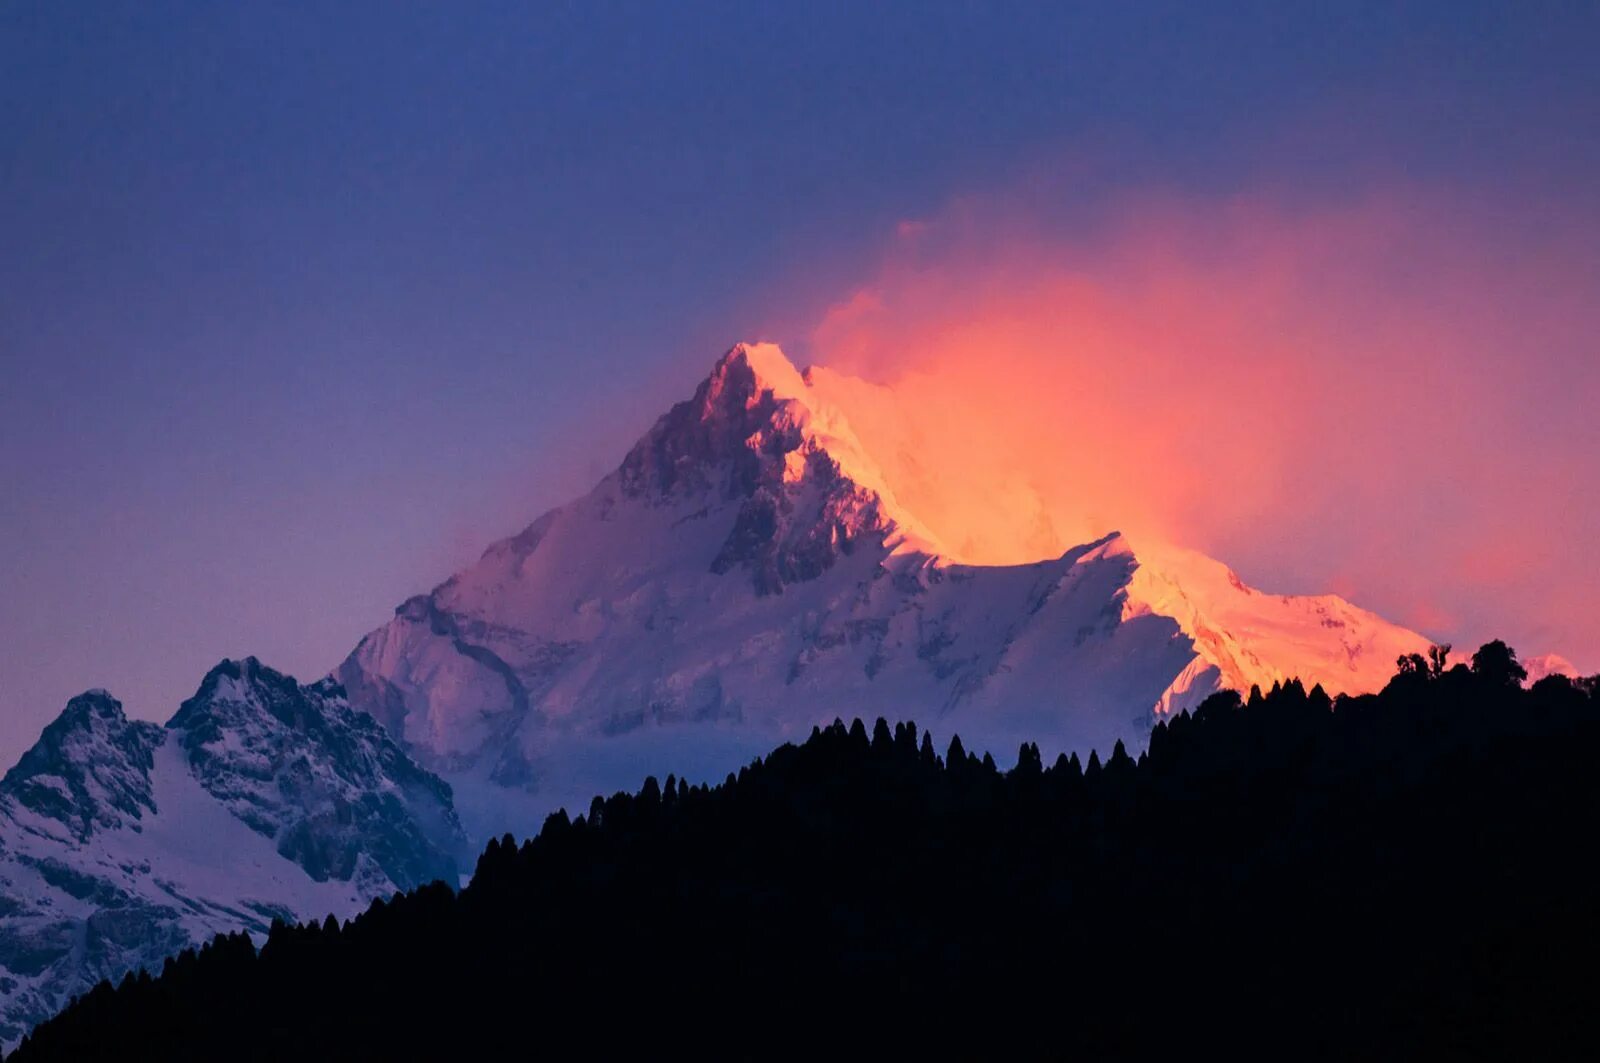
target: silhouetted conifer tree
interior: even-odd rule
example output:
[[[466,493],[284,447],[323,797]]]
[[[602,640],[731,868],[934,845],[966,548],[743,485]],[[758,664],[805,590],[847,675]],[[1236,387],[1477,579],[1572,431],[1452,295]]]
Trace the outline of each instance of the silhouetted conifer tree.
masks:
[[[890,730],[886,721],[883,717],[878,717],[875,723],[872,736],[872,745],[875,751],[882,753],[886,753],[892,748],[893,740]]]
[[[1037,777],[1042,774],[1042,760],[1040,752],[1037,746],[1029,742],[1023,742],[1019,748],[1017,765],[1016,770],[1019,776],[1026,778]]]
[[[966,752],[961,742],[959,734],[953,734],[945,758],[947,767],[952,769],[959,765],[964,767],[966,760]]]

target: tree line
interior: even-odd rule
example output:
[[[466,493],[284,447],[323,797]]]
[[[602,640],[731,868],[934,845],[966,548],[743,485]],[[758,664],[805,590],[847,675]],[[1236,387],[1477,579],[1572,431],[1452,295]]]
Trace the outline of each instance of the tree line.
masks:
[[[15,1050],[21,1060],[523,1058],[640,1053],[752,1058],[883,1052],[965,1056],[1025,1051],[1057,1058],[1111,1058],[1202,1051],[1275,1058],[1593,1056],[1598,930],[1587,867],[1600,816],[1594,773],[1600,746],[1600,682],[1550,676],[1527,688],[1515,653],[1498,641],[1451,667],[1446,650],[1404,659],[1382,693],[1334,699],[1295,680],[1244,695],[1226,691],[1155,726],[1146,750],[1045,758],[1025,743],[1011,769],[907,723],[837,721],[709,786],[649,778],[637,793],[598,797],[582,815],[553,814],[535,838],[491,841],[465,889],[436,884],[380,901],[351,921],[275,926],[260,949],[237,933],[85,994]]]

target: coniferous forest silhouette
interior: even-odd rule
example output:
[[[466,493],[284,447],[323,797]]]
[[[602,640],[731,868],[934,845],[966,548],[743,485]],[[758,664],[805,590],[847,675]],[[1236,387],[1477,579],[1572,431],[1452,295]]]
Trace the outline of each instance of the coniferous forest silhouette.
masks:
[[[1123,748],[1044,763],[1036,746],[1023,745],[1012,770],[906,723],[833,723],[710,786],[647,779],[639,792],[598,799],[576,819],[558,812],[533,839],[492,841],[464,889],[437,884],[379,902],[351,922],[275,926],[262,948],[236,934],[84,995],[15,1050],[13,1060],[531,1058],[636,1054],[755,1058],[882,1053],[972,1057],[1019,1050],[1056,1058],[1128,1058],[1199,1050],[1281,1058],[1572,1058],[1596,1052],[1597,917],[1590,856],[1600,822],[1594,761],[1600,750],[1600,682],[1549,676],[1531,685],[1511,649],[1496,641],[1454,667],[1443,652],[1406,658],[1381,694],[1333,699],[1296,681],[1245,696],[1226,692],[1158,725],[1137,761]]]

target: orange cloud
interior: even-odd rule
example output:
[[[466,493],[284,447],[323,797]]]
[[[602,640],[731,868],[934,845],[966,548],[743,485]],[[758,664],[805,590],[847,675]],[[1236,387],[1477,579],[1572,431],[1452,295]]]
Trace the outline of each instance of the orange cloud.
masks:
[[[879,267],[830,309],[812,329],[806,354],[818,365],[892,386],[892,395],[822,373],[870,447],[894,451],[898,494],[937,535],[969,560],[1003,562],[1039,557],[1114,529],[1193,545],[1230,563],[1251,582],[1287,591],[1339,590],[1398,619],[1426,618],[1427,634],[1461,641],[1503,634],[1530,652],[1558,649],[1589,669],[1600,667],[1600,620],[1591,552],[1600,539],[1600,440],[1592,407],[1600,389],[1600,308],[1594,304],[1595,228],[1584,219],[1519,218],[1514,228],[1463,197],[1398,187],[1383,194],[1308,209],[1266,196],[1211,200],[1157,195],[1125,200],[1086,225],[1041,225],[993,200],[963,200],[927,222],[900,226]]]

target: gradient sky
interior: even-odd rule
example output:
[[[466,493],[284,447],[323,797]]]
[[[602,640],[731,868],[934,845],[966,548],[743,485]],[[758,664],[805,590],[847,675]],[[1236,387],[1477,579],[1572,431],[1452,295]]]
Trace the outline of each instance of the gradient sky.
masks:
[[[74,692],[105,685],[137,715],[164,720],[216,659],[250,653],[307,678],[324,672],[400,601],[591,482],[737,338],[775,338],[801,358],[830,356],[878,379],[951,365],[948,337],[1011,321],[1019,348],[1052,336],[1062,280],[1085,279],[1110,321],[1169,313],[1164,332],[1196,328],[1222,380],[1240,378],[1237,339],[1329,360],[1347,338],[1361,386],[1340,391],[1335,408],[1361,425],[1387,424],[1376,381],[1401,364],[1397,386],[1448,384],[1466,398],[1441,405],[1416,394],[1435,446],[1427,506],[1354,475],[1350,492],[1261,493],[1243,524],[1190,505],[1195,536],[1255,582],[1297,590],[1335,589],[1445,636],[1500,616],[1514,641],[1600,669],[1600,627],[1578,615],[1594,591],[1600,358],[1595,345],[1600,13],[1594,4],[792,4],[72,4],[12,0],[0,5],[0,760],[11,761]],[[1295,282],[1252,328],[1228,331],[1211,288],[1255,293],[1267,265],[1289,261]],[[1409,576],[1435,528],[1454,563]],[[904,313],[947,291],[943,334]],[[838,310],[866,292],[881,308],[842,332]],[[1430,453],[1414,434],[1395,446],[1408,462]],[[1537,382],[1484,405],[1504,379]],[[925,234],[953,233],[934,249],[906,250]],[[973,296],[993,276],[1011,287]],[[1522,469],[1528,495],[1506,491]]]

